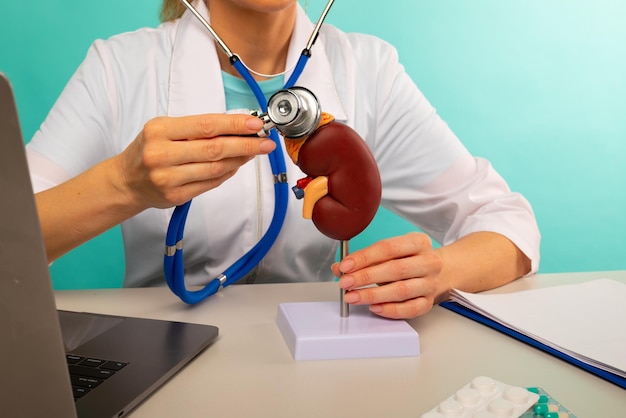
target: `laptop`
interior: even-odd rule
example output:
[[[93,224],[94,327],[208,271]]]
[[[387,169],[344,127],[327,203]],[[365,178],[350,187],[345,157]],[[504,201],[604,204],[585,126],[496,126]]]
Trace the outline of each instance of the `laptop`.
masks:
[[[0,351],[0,415],[10,417],[90,417],[122,417],[216,340],[219,332],[216,326],[62,311],[57,311],[35,204],[13,92],[7,77],[0,72]]]

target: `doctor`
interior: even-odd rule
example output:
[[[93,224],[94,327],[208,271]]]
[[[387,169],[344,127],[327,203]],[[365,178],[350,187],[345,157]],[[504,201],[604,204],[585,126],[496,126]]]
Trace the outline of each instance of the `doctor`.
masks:
[[[208,283],[259,241],[271,219],[273,208],[273,178],[266,155],[276,147],[271,140],[247,136],[261,129],[261,121],[244,113],[257,107],[256,100],[202,25],[176,0],[164,0],[161,25],[96,41],[27,148],[46,247],[50,262],[115,225],[122,224],[126,263],[125,286],[163,286],[163,249],[165,232],[174,207],[193,198],[185,233],[185,272],[188,285]],[[366,141],[378,163],[383,184],[382,205],[414,223],[428,234],[414,233],[388,239],[352,253],[339,264],[334,263],[338,244],[317,231],[310,221],[301,218],[301,202],[290,196],[287,218],[277,241],[262,262],[242,281],[255,283],[332,280],[343,273],[338,286],[348,290],[346,302],[369,305],[372,312],[389,318],[409,318],[423,314],[445,298],[452,287],[474,292],[499,286],[538,269],[540,237],[531,207],[521,195],[512,192],[488,162],[470,155],[403,70],[393,46],[371,36],[345,33],[325,24],[298,84],[314,91],[324,110],[354,128]],[[266,97],[282,87],[314,27],[296,0],[197,0],[193,5],[208,18],[217,33],[254,73]],[[304,175],[288,160],[287,177],[291,183]],[[443,245],[433,250],[431,237]]]

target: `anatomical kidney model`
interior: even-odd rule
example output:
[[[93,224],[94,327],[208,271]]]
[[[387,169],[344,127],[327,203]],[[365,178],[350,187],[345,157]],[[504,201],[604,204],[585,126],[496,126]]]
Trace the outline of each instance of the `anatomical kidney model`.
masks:
[[[308,137],[297,139],[285,138],[286,150],[291,159],[308,177],[300,180],[293,189],[298,197],[303,197],[303,216],[312,220],[317,228],[328,237],[343,241],[349,240],[357,235],[367,227],[375,215],[381,200],[381,180],[376,162],[365,142],[354,130],[345,124],[335,121],[333,116],[323,112],[318,126]]]

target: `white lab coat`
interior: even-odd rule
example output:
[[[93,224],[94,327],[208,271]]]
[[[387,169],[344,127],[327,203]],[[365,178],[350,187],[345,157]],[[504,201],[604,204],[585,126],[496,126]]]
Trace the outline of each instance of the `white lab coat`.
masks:
[[[354,128],[367,142],[379,165],[383,186],[382,205],[420,227],[443,245],[474,231],[496,231],[510,238],[532,260],[533,272],[538,268],[540,235],[530,206],[522,196],[512,191],[486,160],[472,157],[406,74],[393,47],[372,36],[344,33],[326,24],[312,50],[312,56],[297,84],[313,90],[325,111]],[[59,183],[124,150],[151,117],[163,115],[174,116],[225,112],[225,98],[215,44],[206,29],[188,12],[177,21],[96,41],[27,148],[34,188],[39,191]],[[260,157],[244,166],[225,184],[194,199],[186,224],[184,246],[187,284],[204,284],[221,273],[258,241],[269,224],[273,213],[273,179],[267,157]],[[311,221],[301,218],[302,202],[290,194],[288,214],[277,242],[249,279],[258,282],[333,280],[329,266],[335,260],[337,243],[318,232]],[[149,209],[122,224],[126,261],[125,287],[163,285],[164,236],[173,210]],[[309,38],[313,26],[300,7],[286,65],[294,64]],[[291,184],[305,175],[287,158],[288,177]],[[198,11],[209,14],[203,2],[197,2]]]

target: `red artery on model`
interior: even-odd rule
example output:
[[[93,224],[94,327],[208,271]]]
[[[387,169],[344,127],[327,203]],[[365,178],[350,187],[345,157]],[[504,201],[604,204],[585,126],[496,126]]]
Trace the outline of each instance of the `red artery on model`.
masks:
[[[342,123],[335,121],[331,115],[323,113],[318,128],[307,137],[299,139],[285,138],[286,150],[292,160],[309,177],[298,181],[297,187],[304,190],[303,217],[312,219],[319,231],[331,238],[339,240],[349,240],[364,230],[374,218],[380,203],[382,189],[380,176],[376,162],[365,142],[353,129]]]

